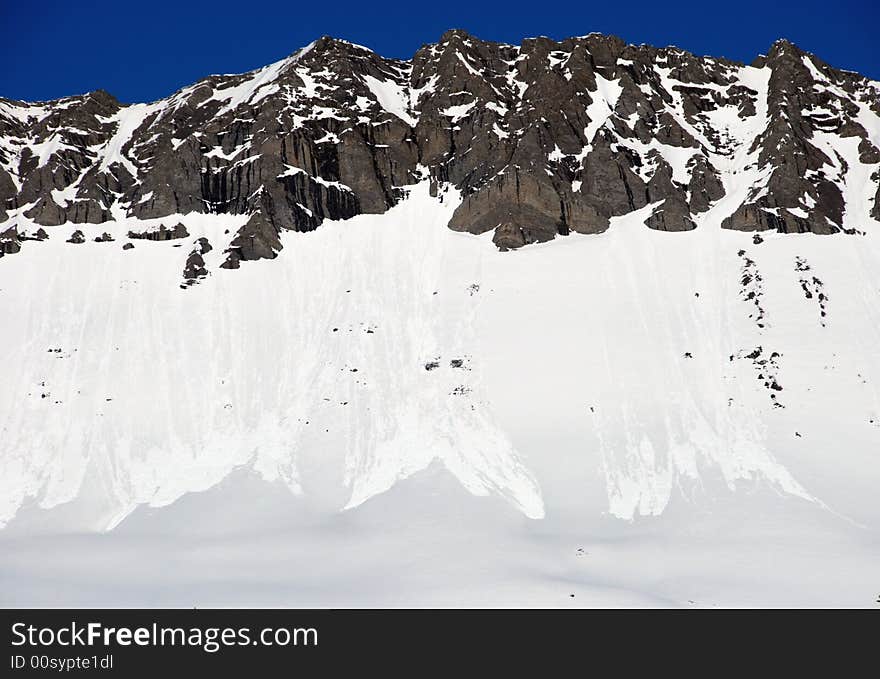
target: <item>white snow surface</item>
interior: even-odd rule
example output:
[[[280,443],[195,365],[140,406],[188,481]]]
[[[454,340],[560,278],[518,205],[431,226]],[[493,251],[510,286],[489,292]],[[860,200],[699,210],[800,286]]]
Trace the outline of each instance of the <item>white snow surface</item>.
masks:
[[[411,114],[410,88],[402,86],[392,80],[380,80],[368,74],[364,74],[363,80],[384,110],[394,115],[413,127],[417,124],[418,119]]]
[[[122,108],[114,115],[106,119],[102,119],[102,122],[113,122],[117,124],[116,131],[102,150],[102,157],[99,167],[101,171],[106,171],[116,164],[122,165],[135,180],[138,175],[137,168],[132,160],[123,152],[123,148],[130,140],[135,131],[142,126],[148,117],[165,107],[165,102],[157,102],[150,104],[135,104]]]
[[[622,90],[618,80],[608,80],[596,72],[595,76],[597,87],[595,91],[590,93],[591,103],[587,108],[588,124],[584,131],[584,135],[588,145],[591,146],[597,132],[602,128],[613,113]]]
[[[211,95],[203,104],[213,100],[228,102],[217,112],[218,116],[235,109],[243,103],[256,103],[268,96],[279,91],[280,87],[275,81],[289,66],[297,62],[305,55],[313,49],[316,42],[312,42],[289,57],[278,61],[247,74],[239,84],[214,91]]]
[[[51,227],[47,243],[30,243],[0,264],[0,354],[5,358],[0,407],[0,603],[19,606],[62,601],[81,604],[496,605],[870,605],[876,597],[880,469],[880,242],[876,222],[865,236],[764,235],[765,243],[709,225],[681,234],[654,232],[642,225],[654,206],[615,220],[605,234],[565,238],[501,254],[488,240],[445,228],[459,198],[450,188],[437,200],[422,183],[388,213],[326,223],[311,233],[285,233],[279,258],[221,270],[222,250],[246,217],[179,215],[192,236],[182,243],[137,241],[134,250],[122,251],[125,231],[145,222]],[[748,317],[754,306],[741,295],[742,248],[763,275],[764,329]],[[186,290],[178,288],[185,259],[200,235],[212,241],[208,279]],[[779,408],[774,408],[748,353],[760,346],[765,356],[778,351]],[[794,258],[806,259],[829,297],[824,327],[816,300],[804,297]],[[114,243],[90,242],[102,230],[118,236]],[[89,242],[64,243],[76,227]],[[720,203],[707,219],[721,219],[728,208]]]

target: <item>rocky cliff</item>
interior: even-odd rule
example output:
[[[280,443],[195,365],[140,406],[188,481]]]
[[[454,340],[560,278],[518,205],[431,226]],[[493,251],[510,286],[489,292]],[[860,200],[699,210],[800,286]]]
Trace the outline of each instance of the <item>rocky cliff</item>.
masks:
[[[123,105],[103,90],[41,104],[0,100],[0,253],[15,254],[25,239],[41,240],[60,224],[104,224],[121,248],[133,221],[163,219],[155,239],[173,238],[179,215],[195,212],[247,216],[225,242],[223,268],[238,268],[241,261],[275,257],[281,248],[281,230],[312,231],[325,219],[384,212],[402,198],[402,187],[429,178],[435,188],[451,183],[464,198],[448,224],[451,229],[478,234],[491,231],[497,248],[506,250],[572,233],[598,233],[608,228],[610,218],[651,206],[648,228],[678,232],[698,227],[826,234],[859,232],[869,218],[880,219],[880,83],[832,67],[782,40],[748,66],[668,48],[628,45],[618,38],[594,34],[558,42],[545,38],[526,39],[518,46],[486,42],[453,29],[406,61],[384,58],[363,47],[325,36],[280,62],[243,75],[212,76],[154,103]]]

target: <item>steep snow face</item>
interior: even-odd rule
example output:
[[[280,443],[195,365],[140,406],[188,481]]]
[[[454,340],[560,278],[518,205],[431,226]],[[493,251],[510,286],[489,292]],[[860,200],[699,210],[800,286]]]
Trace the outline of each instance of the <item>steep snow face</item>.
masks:
[[[426,186],[418,186],[412,198],[386,217],[367,216],[308,235],[288,238],[295,256],[263,269],[241,270],[239,276],[216,276],[210,284],[184,291],[158,282],[161,275],[177,278],[191,247],[174,250],[169,243],[139,242],[134,250],[92,242],[83,243],[70,267],[55,264],[73,253],[65,235],[54,235],[44,252],[18,266],[3,267],[3,348],[36,360],[3,388],[2,519],[5,523],[29,496],[46,508],[74,499],[91,478],[99,481],[107,514],[94,517],[94,528],[112,527],[138,504],[166,505],[187,492],[207,489],[240,465],[252,464],[267,480],[283,480],[295,494],[303,491],[302,464],[326,465],[338,450],[339,507],[353,507],[439,459],[473,494],[500,493],[533,519],[544,515],[539,487],[492,416],[470,356],[476,307],[468,291],[467,263],[480,257],[468,239],[455,238],[444,226],[457,201],[451,193],[442,204],[428,198]],[[218,246],[236,220],[195,215],[182,219],[195,239],[203,235]],[[103,225],[86,230],[90,242]],[[44,304],[56,310],[43,318]],[[51,271],[42,283],[39,271]]]
[[[414,127],[419,120],[410,113],[411,105],[411,90],[390,79],[382,81],[368,74],[363,76],[365,82],[383,109],[399,118],[409,125]]]
[[[262,99],[279,91],[280,87],[276,81],[286,68],[297,62],[314,48],[315,41],[299,50],[291,56],[241,76],[241,82],[214,91],[203,103],[214,100],[226,102],[216,115],[222,115],[237,108],[246,103],[257,103]]]
[[[100,122],[115,123],[115,133],[101,150],[103,152],[99,169],[103,172],[118,164],[124,167],[135,180],[138,175],[138,170],[131,158],[124,153],[123,148],[130,143],[133,135],[146,121],[148,117],[165,108],[165,102],[151,104],[135,104],[123,109],[113,116]]]
[[[606,123],[608,119],[612,114],[622,91],[619,81],[608,80],[599,74],[595,74],[597,88],[595,92],[590,93],[591,103],[587,108],[588,124],[584,131],[584,136],[589,146],[582,152],[582,156],[586,156],[596,134]]]
[[[862,236],[753,236],[711,228],[676,235],[650,231],[642,224],[654,205],[619,219],[602,235],[564,239],[515,253],[499,254],[483,238],[453,232],[444,227],[459,198],[450,188],[434,199],[422,183],[386,215],[364,215],[308,233],[286,233],[281,257],[233,272],[216,268],[224,246],[245,217],[180,215],[191,236],[182,243],[139,241],[134,249],[93,241],[106,225],[55,226],[50,239],[5,259],[0,267],[0,350],[6,364],[0,398],[0,521],[7,524],[25,504],[49,509],[77,499],[82,525],[98,530],[111,529],[139,505],[165,506],[192,492],[210,488],[243,466],[332,511],[353,509],[437,462],[473,494],[503,496],[526,517],[537,520],[574,506],[628,520],[661,513],[679,501],[697,510],[732,494],[771,492],[877,529],[880,437],[880,313],[875,302],[880,285],[880,249],[875,229]],[[181,290],[176,282],[196,239],[204,236],[216,246],[206,257],[212,274],[199,285]],[[85,231],[85,244],[65,242],[75,227]],[[135,227],[137,219],[118,224],[117,232]]]

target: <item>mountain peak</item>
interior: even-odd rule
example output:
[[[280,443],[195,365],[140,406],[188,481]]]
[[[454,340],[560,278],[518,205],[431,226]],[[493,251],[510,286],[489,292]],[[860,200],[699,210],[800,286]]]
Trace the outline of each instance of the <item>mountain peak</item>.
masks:
[[[443,43],[455,41],[464,41],[473,39],[473,36],[469,34],[466,30],[458,28],[454,28],[446,31],[440,36],[439,43]]]
[[[770,59],[777,59],[787,57],[799,59],[807,53],[791,41],[785,38],[779,38],[772,44],[767,56]]]

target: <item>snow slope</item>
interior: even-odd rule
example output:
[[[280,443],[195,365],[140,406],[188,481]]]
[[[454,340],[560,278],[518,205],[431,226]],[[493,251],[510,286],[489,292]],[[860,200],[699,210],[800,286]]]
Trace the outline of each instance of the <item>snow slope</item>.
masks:
[[[135,249],[89,241],[107,225],[55,226],[49,241],[4,259],[0,268],[0,355],[5,356],[0,407],[0,602],[46,602],[50,590],[73,602],[204,603],[566,605],[689,605],[758,603],[870,605],[878,555],[880,459],[880,246],[875,227],[862,236],[753,235],[710,226],[672,235],[643,227],[652,206],[613,221],[610,230],[500,254],[487,240],[445,228],[459,197],[451,189],[432,199],[422,183],[386,215],[363,215],[307,233],[284,232],[282,256],[232,271],[218,269],[226,229],[234,234],[238,217],[183,215],[191,236],[184,243],[137,241]],[[193,240],[204,234],[218,247],[207,258],[212,276],[187,290],[176,285]],[[159,577],[142,564],[126,583],[115,570],[128,549],[162,571],[179,559],[188,566]],[[816,582],[813,575],[838,566],[848,573]],[[64,242],[75,227],[87,233],[82,246]],[[72,571],[42,556],[67,553]],[[399,584],[380,584],[379,573],[400,575]],[[213,582],[203,574],[215,566],[227,574]],[[263,577],[275,584],[264,592],[255,584]]]

